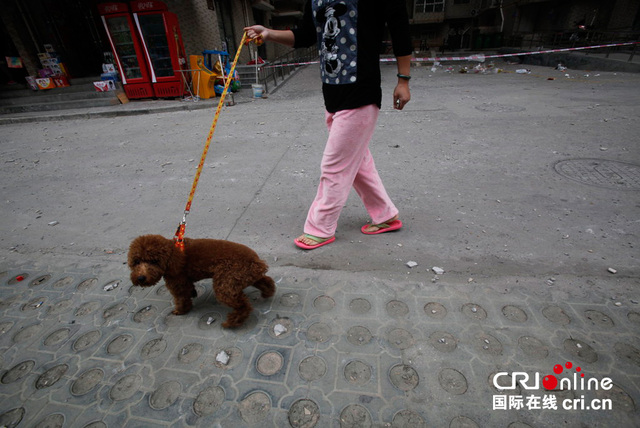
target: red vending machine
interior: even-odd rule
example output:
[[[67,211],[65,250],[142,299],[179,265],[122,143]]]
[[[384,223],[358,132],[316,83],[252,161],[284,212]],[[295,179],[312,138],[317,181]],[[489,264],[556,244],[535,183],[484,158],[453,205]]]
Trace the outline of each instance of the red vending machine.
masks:
[[[128,6],[124,3],[104,3],[97,6],[108,37],[119,71],[125,92],[130,99],[154,97],[153,87],[141,43]]]
[[[187,69],[186,57],[177,17],[174,13],[169,12],[167,6],[160,1],[148,0],[131,1],[131,7],[135,23],[141,37],[142,44],[146,57],[154,92],[157,97],[179,97],[183,95],[186,75],[182,76],[181,69]]]

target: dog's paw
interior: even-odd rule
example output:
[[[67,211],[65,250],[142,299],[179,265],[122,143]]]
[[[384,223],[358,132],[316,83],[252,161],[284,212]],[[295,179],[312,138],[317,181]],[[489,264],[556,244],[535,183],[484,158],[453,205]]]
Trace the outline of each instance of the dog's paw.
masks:
[[[173,315],[178,315],[176,316],[183,315],[189,312],[190,311],[180,311],[176,309],[175,308],[172,312]]]

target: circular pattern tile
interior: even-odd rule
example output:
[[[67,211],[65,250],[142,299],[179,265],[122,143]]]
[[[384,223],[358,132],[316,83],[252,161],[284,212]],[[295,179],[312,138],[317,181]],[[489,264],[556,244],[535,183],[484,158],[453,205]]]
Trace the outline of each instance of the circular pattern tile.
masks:
[[[386,306],[386,310],[389,315],[390,316],[395,318],[402,317],[406,316],[409,312],[409,308],[406,303],[397,300],[393,300],[388,302]]]
[[[441,304],[436,302],[428,302],[424,307],[424,312],[429,316],[438,319],[443,319],[447,315],[447,311],[445,307]]]
[[[30,282],[29,287],[35,287],[40,286],[46,282],[50,279],[51,279],[51,275],[47,274],[38,277],[34,279]]]
[[[151,320],[157,316],[157,308],[153,306],[149,305],[144,307],[134,314],[133,321],[137,323],[145,323]]]
[[[316,426],[320,418],[320,411],[318,405],[313,401],[306,399],[301,399],[294,403],[289,410],[288,415],[288,419],[291,427],[298,428],[311,428]]]
[[[306,336],[308,340],[316,342],[320,342],[320,343],[328,341],[331,336],[331,330],[330,326],[322,322],[318,322],[313,324],[307,329]]]
[[[335,303],[334,299],[328,296],[324,295],[320,296],[319,296],[315,299],[314,300],[313,304],[316,309],[321,312],[326,312],[330,311],[335,307]]]
[[[462,373],[454,369],[450,368],[444,368],[439,372],[438,379],[440,386],[446,391],[452,394],[456,395],[460,395],[464,394],[468,390],[468,386],[466,378]]]
[[[426,428],[427,425],[424,419],[417,413],[413,411],[407,410],[403,410],[396,413],[393,418],[392,423],[392,428]]]
[[[628,344],[619,342],[614,345],[614,350],[615,354],[623,360],[628,362],[636,366],[640,367],[640,350]]]
[[[7,384],[12,383],[20,379],[31,372],[31,371],[35,365],[35,361],[31,360],[26,360],[16,365],[7,371],[2,377],[1,381],[3,384]]]
[[[78,284],[77,289],[79,291],[84,292],[93,287],[97,284],[97,278],[90,278],[84,280]]]
[[[83,304],[76,310],[75,315],[77,317],[88,315],[95,312],[101,307],[101,303],[96,301],[90,301],[92,302],[87,302]]]
[[[256,423],[265,419],[268,415],[271,409],[271,401],[269,397],[266,393],[259,391],[252,393],[242,400],[238,405],[239,412],[243,420],[248,423]]]
[[[523,336],[518,339],[518,345],[523,352],[528,356],[535,359],[543,359],[547,357],[549,353],[549,349],[546,345],[536,338],[531,336]]]
[[[397,349],[404,350],[409,348],[415,345],[415,341],[412,335],[407,331],[403,329],[397,328],[390,331],[387,336],[387,340],[391,346]]]
[[[591,346],[581,341],[576,340],[572,339],[566,339],[564,342],[564,350],[573,356],[578,358],[583,361],[591,363],[598,361],[598,356]]]
[[[554,323],[564,325],[568,325],[571,321],[570,317],[558,306],[548,306],[542,310],[543,315],[550,321]]]
[[[614,324],[613,320],[608,316],[600,311],[594,310],[586,310],[584,313],[586,318],[594,325],[598,327],[605,328],[613,328]]]
[[[75,304],[74,300],[68,299],[64,300],[58,301],[51,305],[47,310],[47,314],[52,315],[58,315],[66,312],[72,309]]]
[[[321,378],[326,374],[327,370],[327,366],[325,361],[323,358],[316,356],[310,356],[303,359],[299,365],[298,370],[301,378],[308,382],[317,380]]]
[[[348,363],[345,367],[344,372],[344,376],[347,381],[348,382],[354,385],[361,386],[366,385],[370,381],[372,374],[371,367],[367,364],[359,360],[355,360]]]
[[[151,359],[156,357],[160,355],[165,351],[167,346],[167,342],[161,338],[151,340],[144,345],[140,353],[143,359]]]
[[[288,307],[294,307],[299,305],[301,301],[301,297],[298,294],[294,293],[286,293],[281,296],[280,300],[280,304],[283,306]]]
[[[74,342],[73,347],[74,351],[79,352],[83,351],[87,349],[95,344],[100,340],[101,336],[101,332],[98,330],[93,330],[86,333],[81,336]]]
[[[113,386],[110,390],[109,394],[110,398],[114,401],[121,401],[126,400],[130,398],[138,391],[141,386],[143,381],[142,377],[136,374],[127,375],[118,380]]]
[[[501,343],[498,339],[491,335],[486,333],[481,333],[475,336],[475,345],[476,349],[485,353],[492,355],[502,355],[503,347]]]
[[[417,372],[409,365],[400,364],[391,368],[389,375],[392,384],[398,389],[406,392],[414,389],[418,386],[419,382],[419,377]]]
[[[36,382],[36,389],[42,389],[47,388],[53,385],[59,381],[64,375],[67,371],[69,367],[65,364],[61,364],[51,368],[45,372],[40,376]]]
[[[18,332],[14,335],[13,340],[16,344],[25,342],[37,336],[41,332],[43,328],[41,324],[34,324],[24,328]]]
[[[462,306],[461,312],[470,318],[478,320],[485,320],[487,317],[487,313],[483,307],[474,303],[468,303]]]
[[[455,350],[457,346],[457,341],[455,337],[451,334],[446,332],[437,331],[432,333],[429,339],[429,343],[437,350],[441,352],[451,352]]]
[[[282,368],[284,364],[284,358],[279,352],[273,351],[267,351],[260,355],[257,359],[256,364],[256,368],[258,372],[266,376],[270,376],[274,375],[279,372]]]
[[[220,386],[213,386],[215,387],[210,387],[203,390],[199,393],[194,402],[193,407],[194,412],[199,416],[203,417],[214,413],[221,407],[225,399],[225,392]]]
[[[84,395],[88,393],[96,386],[101,382],[104,376],[104,371],[99,368],[94,368],[86,371],[79,376],[73,383],[71,387],[71,393],[76,396],[80,396]]]
[[[515,322],[523,323],[527,321],[528,317],[525,311],[518,307],[513,305],[507,305],[502,308],[502,312],[505,317],[509,320]]]
[[[106,349],[108,354],[112,355],[116,355],[121,353],[128,349],[133,343],[134,339],[132,335],[126,334],[122,334],[113,339],[108,345]]]
[[[373,337],[371,333],[366,327],[360,326],[355,326],[350,328],[347,332],[347,341],[353,345],[357,346],[361,346],[365,345],[369,343]]]
[[[57,280],[52,286],[54,288],[63,288],[73,283],[74,279],[73,277],[69,276],[68,276]]]
[[[357,404],[350,404],[344,408],[340,414],[340,428],[370,428],[373,424],[371,416],[366,408]]]
[[[162,410],[167,408],[174,404],[182,392],[182,385],[176,381],[168,381],[159,386],[151,395],[149,398],[149,403],[150,407],[156,410]]]
[[[127,306],[123,303],[119,303],[111,306],[103,312],[103,318],[107,321],[114,319],[124,318],[128,312]]]
[[[65,341],[70,337],[70,329],[66,328],[61,329],[57,330],[49,335],[44,341],[44,346],[58,346]]]

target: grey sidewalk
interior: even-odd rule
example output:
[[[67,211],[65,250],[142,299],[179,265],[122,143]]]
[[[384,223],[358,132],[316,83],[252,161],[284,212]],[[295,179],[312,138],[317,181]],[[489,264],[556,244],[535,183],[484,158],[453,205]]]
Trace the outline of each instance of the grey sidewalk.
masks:
[[[515,74],[518,65],[497,64],[505,73],[481,74],[413,67],[412,101],[402,113],[389,109],[395,67],[383,66],[385,100],[372,149],[388,191],[402,212],[405,228],[395,233],[367,237],[358,231],[368,218],[355,194],[345,205],[334,244],[306,253],[293,247],[315,190],[325,131],[316,68],[303,69],[267,99],[245,100],[223,110],[187,225],[187,236],[229,239],[251,246],[268,262],[279,289],[273,299],[263,300],[250,291],[256,309],[246,327],[226,331],[219,326],[228,309],[216,303],[209,283],[200,282],[193,312],[172,317],[170,297],[161,284],[151,289],[132,288],[124,262],[129,241],[141,233],[174,234],[212,118],[212,109],[151,113],[143,115],[1,125],[2,185],[0,272],[0,426],[129,427],[236,427],[240,426],[309,427],[455,427],[638,426],[640,391],[640,265],[638,261],[640,166],[638,101],[640,76],[634,74],[556,70],[533,66],[530,74]],[[578,379],[568,390],[546,390],[543,379],[569,362],[557,379]],[[494,375],[508,388],[517,371],[531,378],[515,390],[494,388]],[[610,403],[613,410],[596,410],[592,406]],[[528,390],[538,373],[540,385]]]

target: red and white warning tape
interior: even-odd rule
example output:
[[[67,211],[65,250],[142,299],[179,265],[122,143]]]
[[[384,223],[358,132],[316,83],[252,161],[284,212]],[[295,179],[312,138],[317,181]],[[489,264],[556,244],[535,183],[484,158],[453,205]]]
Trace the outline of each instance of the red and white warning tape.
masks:
[[[602,48],[625,46],[640,44],[640,42],[626,42],[624,43],[617,43],[598,45],[579,47],[555,49],[514,53],[489,55],[479,54],[467,56],[443,57],[434,57],[412,58],[412,62],[432,62],[455,61],[474,61],[483,62],[487,59],[500,58],[518,56],[536,55],[552,53],[566,52]],[[300,62],[280,64],[272,64],[263,66],[260,68],[272,68],[290,66],[301,66],[314,64],[318,64],[320,61],[310,61],[306,62]],[[396,62],[396,58],[381,58],[379,62]]]

